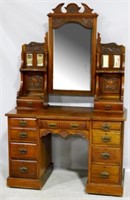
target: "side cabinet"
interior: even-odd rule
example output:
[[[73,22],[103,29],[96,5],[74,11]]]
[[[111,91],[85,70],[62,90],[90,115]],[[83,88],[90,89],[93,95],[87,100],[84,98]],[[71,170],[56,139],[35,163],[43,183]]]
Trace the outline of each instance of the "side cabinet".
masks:
[[[39,129],[37,124],[37,120],[34,118],[10,118],[10,116],[8,120],[9,132],[8,130],[9,136],[8,134],[9,140],[9,176],[7,180],[7,185],[11,187],[30,188],[36,189],[40,189],[43,185],[45,181],[45,176],[43,175],[49,172],[52,167],[51,162],[51,136],[49,135],[45,137],[41,138],[39,136]]]
[[[123,191],[122,180],[123,179],[122,174],[122,158],[123,144],[122,146],[123,140],[123,122],[100,121],[99,121],[92,121],[91,124],[90,146],[89,153],[89,173],[88,180],[87,189],[86,189],[88,193],[104,194],[111,195],[115,195],[122,196]]]

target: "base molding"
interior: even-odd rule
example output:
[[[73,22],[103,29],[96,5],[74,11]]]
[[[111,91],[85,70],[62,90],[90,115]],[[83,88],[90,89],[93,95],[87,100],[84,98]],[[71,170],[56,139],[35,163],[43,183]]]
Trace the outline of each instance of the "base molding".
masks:
[[[86,192],[88,193],[97,194],[101,195],[99,194],[107,195],[118,196],[122,196],[123,194],[123,185],[117,185],[111,184],[113,185],[108,184],[110,185],[106,184],[102,184],[92,183],[87,183],[86,188]]]
[[[53,170],[53,163],[51,163],[40,178],[36,179],[19,178],[12,177],[8,177],[7,180],[7,186],[17,188],[35,189],[41,189],[46,182],[49,177],[51,174]]]

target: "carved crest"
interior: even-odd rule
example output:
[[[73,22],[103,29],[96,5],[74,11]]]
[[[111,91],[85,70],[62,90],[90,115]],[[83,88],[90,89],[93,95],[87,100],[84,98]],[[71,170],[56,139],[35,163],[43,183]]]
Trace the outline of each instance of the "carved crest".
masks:
[[[80,9],[82,8],[77,5],[78,4],[72,3],[68,4],[65,8],[66,12],[64,13],[62,10],[62,9],[64,5],[64,3],[59,4],[54,10],[53,8],[54,14],[63,14],[67,13],[72,14],[81,14]],[[86,4],[82,3],[82,5],[84,9],[82,13],[92,13],[93,9],[89,8]]]
[[[83,11],[81,11],[81,6],[80,8],[77,4],[73,3],[68,4],[66,7],[64,7],[65,12],[64,13],[62,9],[64,5],[64,3],[60,3],[55,9],[52,10],[55,12],[48,14],[49,18],[50,16],[53,17],[52,22],[52,24],[53,28],[57,28],[68,22],[74,22],[79,23],[85,27],[90,28],[94,27],[93,26],[93,18],[99,16],[95,13],[92,13],[93,9],[89,8],[86,4],[82,3]],[[82,16],[80,17],[75,17],[77,16]]]

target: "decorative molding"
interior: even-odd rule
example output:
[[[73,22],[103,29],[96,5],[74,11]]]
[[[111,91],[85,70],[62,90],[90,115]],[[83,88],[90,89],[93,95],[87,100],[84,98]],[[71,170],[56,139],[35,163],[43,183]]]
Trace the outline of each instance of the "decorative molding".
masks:
[[[28,44],[24,44],[23,47],[22,46],[24,52],[27,53],[35,53],[33,52],[40,53],[44,53],[44,43],[31,42]]]
[[[62,129],[41,129],[40,132],[40,137],[45,136],[51,133],[54,134],[60,135],[61,136],[65,138],[66,137],[72,135],[79,135],[83,137],[84,138],[88,139],[88,131],[82,130],[75,130],[69,129],[71,130],[66,129],[68,130]]]
[[[119,93],[119,92],[120,86],[119,88],[120,84],[120,82],[119,84],[120,80],[119,77],[103,77],[102,84],[102,92],[105,93]]]
[[[28,80],[27,81],[28,85],[28,89],[42,89],[43,83],[43,77],[39,75],[31,76],[33,75],[29,76],[28,75]]]
[[[107,44],[101,44],[101,53],[104,54],[121,54],[123,49],[123,45],[118,45],[115,43],[109,43]]]
[[[92,28],[93,26],[93,19],[89,18],[80,18],[70,17],[72,18],[67,19],[69,18],[64,19],[66,18],[53,18],[52,23],[53,28],[56,28],[54,29],[58,28],[64,24],[68,22],[74,22],[79,23],[85,27],[88,28]]]

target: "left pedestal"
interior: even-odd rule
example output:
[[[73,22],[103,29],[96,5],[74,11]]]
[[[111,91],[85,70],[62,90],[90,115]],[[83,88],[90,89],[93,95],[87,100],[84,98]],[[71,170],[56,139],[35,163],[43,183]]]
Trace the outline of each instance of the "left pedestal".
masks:
[[[7,180],[7,184],[9,187],[28,188],[37,189],[41,189],[44,184],[51,173],[53,169],[53,165],[51,162],[51,134],[48,135],[44,137],[39,138],[39,128],[37,123],[37,119],[32,117],[22,116],[22,114],[19,118],[18,115],[8,116],[8,123],[9,131],[8,129],[9,145],[9,176]]]

